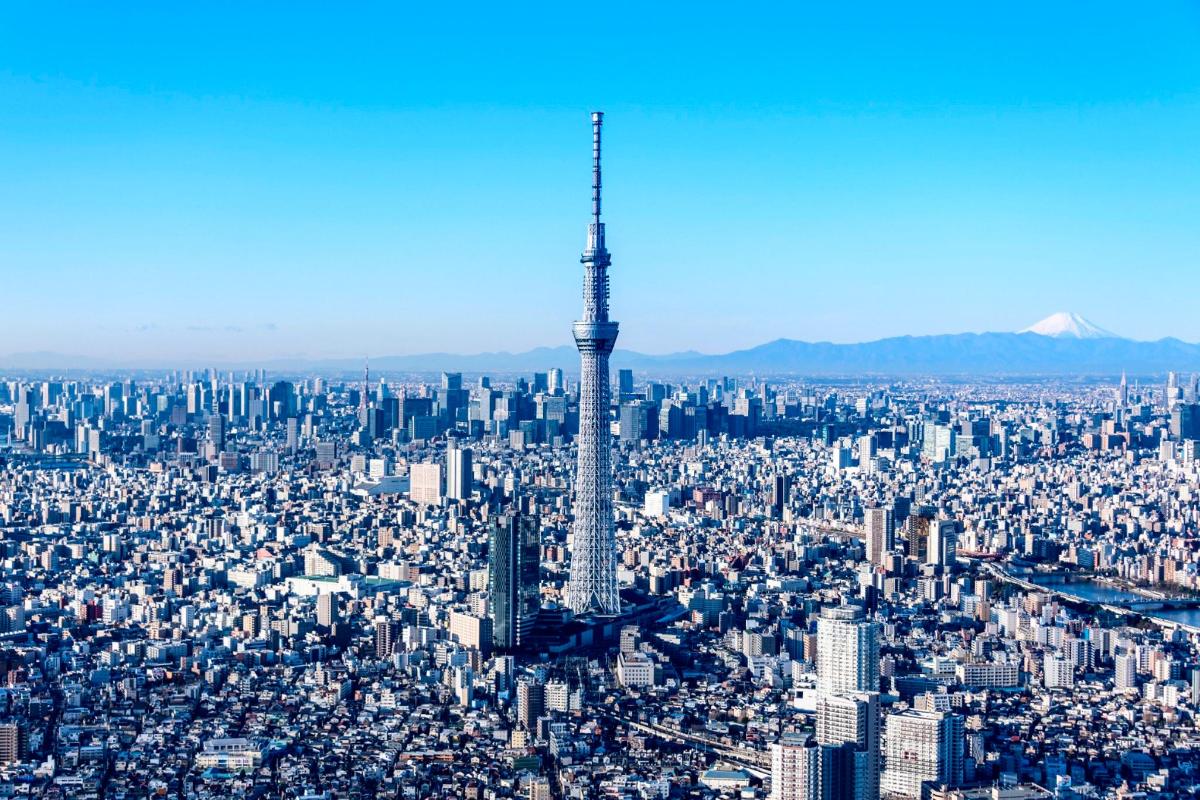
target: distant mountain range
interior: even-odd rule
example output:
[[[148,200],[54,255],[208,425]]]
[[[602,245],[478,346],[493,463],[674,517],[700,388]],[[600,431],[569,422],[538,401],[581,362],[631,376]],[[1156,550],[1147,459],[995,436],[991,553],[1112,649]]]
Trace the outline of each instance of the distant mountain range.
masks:
[[[1121,338],[1072,313],[1059,312],[1020,332],[891,337],[852,345],[780,339],[747,349],[721,354],[704,354],[693,351],[656,355],[617,349],[612,358],[612,368],[630,368],[639,372],[667,375],[733,374],[850,376],[861,375],[1115,375],[1124,370],[1136,375],[1169,371],[1200,371],[1200,345],[1169,338],[1149,342]],[[442,370],[472,373],[527,373],[559,366],[568,372],[578,372],[578,354],[572,345],[543,347],[520,353],[493,352],[470,355],[438,353],[370,358],[373,372],[434,372]],[[144,364],[69,356],[42,352],[0,357],[0,369],[49,370],[143,369],[188,366],[214,366],[224,369],[266,368],[277,374],[303,371],[354,372],[363,368],[360,359],[293,360],[185,365]]]

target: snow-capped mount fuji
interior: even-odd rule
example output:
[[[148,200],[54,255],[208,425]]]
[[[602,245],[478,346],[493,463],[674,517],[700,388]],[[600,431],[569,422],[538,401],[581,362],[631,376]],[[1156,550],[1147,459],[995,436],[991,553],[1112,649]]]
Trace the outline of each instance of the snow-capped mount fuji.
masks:
[[[1070,312],[1057,312],[1017,333],[1031,333],[1056,338],[1088,339],[1121,338],[1115,334],[1094,324],[1076,313]]]

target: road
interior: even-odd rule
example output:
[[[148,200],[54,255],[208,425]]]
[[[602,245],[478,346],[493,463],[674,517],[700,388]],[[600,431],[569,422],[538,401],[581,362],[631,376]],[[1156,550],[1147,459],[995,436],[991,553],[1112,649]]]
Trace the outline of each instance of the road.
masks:
[[[725,743],[702,736],[665,727],[641,722],[606,712],[599,712],[604,716],[617,723],[654,736],[712,753],[727,761],[731,762],[760,778],[768,778],[770,771],[770,756],[767,752],[750,748],[731,747]]]

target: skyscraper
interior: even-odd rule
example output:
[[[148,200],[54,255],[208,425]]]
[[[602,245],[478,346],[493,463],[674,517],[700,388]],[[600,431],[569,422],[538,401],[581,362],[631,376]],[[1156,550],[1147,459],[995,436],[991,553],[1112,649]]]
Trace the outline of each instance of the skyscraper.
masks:
[[[461,500],[470,499],[472,491],[472,450],[468,448],[462,448],[456,438],[451,437],[447,439],[446,460],[446,496],[451,499]]]
[[[215,412],[209,419],[208,424],[209,438],[217,453],[225,449],[225,421],[221,414]]]
[[[601,221],[601,129],[603,114],[595,111],[592,115],[593,131],[593,174],[592,221],[589,225],[586,249],[581,258],[585,271],[583,292],[584,304],[583,318],[573,324],[573,333],[581,358],[581,378],[579,390],[579,422],[574,531],[567,605],[577,614],[589,613],[614,614],[621,610],[616,577],[616,553],[612,498],[612,474],[611,470],[609,358],[618,335],[618,324],[608,318],[609,281],[607,271],[611,261],[605,246],[604,225]]]
[[[877,565],[882,564],[884,555],[891,552],[894,548],[895,544],[894,534],[895,528],[893,508],[867,508],[864,513],[865,521],[865,533],[866,557],[869,562]]]
[[[434,462],[412,464],[410,468],[410,482],[409,497],[415,502],[430,504],[440,503],[444,493],[442,465]]]
[[[825,694],[818,696],[816,714],[816,735],[818,743],[824,748],[828,746],[844,748],[846,759],[845,769],[836,774],[830,774],[831,770],[822,769],[823,797],[844,797],[850,800],[877,800],[879,793],[880,759],[879,728],[880,715],[878,694],[874,692],[855,692],[835,695]],[[822,758],[832,765],[839,762],[835,753],[830,759]]]
[[[946,566],[952,566],[956,563],[957,543],[957,527],[954,520],[938,519],[931,523],[929,530],[929,535],[926,559],[925,563]]]
[[[923,796],[922,785],[927,782],[953,787],[960,785],[963,779],[965,738],[963,717],[951,713],[910,709],[887,716],[886,754],[881,781],[881,791],[884,796],[917,800]]]
[[[770,800],[820,800],[820,750],[814,741],[801,734],[785,734],[781,740],[770,745],[771,763],[771,789]]]
[[[499,650],[512,650],[520,647],[528,633],[540,607],[540,541],[536,518],[515,514],[506,514],[497,519],[492,528],[489,546],[489,586],[491,597],[493,643]]]
[[[633,373],[631,369],[622,369],[618,371],[619,385],[619,393],[622,397],[633,395],[634,387]]]
[[[818,625],[817,660],[819,689],[825,693],[878,691],[880,658],[878,625],[866,619],[863,609],[857,606],[839,606],[823,609]]]
[[[565,393],[565,384],[563,371],[559,368],[550,368],[548,378],[548,392],[552,395],[558,396]]]

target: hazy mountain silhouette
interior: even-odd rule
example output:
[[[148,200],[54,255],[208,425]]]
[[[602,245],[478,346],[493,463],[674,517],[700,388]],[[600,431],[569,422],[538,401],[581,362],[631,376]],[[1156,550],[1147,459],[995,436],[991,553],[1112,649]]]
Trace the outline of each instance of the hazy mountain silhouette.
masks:
[[[853,344],[778,339],[754,347],[721,354],[705,354],[694,351],[655,355],[619,349],[612,356],[612,367],[666,375],[703,374],[818,375],[841,376],[868,375],[1068,375],[1200,371],[1200,345],[1169,338],[1153,341],[1136,341],[1118,336],[1074,313],[1058,312],[1017,333],[974,333],[894,337]],[[558,367],[571,374],[579,371],[579,357],[573,343],[515,353],[503,351],[472,354],[433,353],[371,357],[370,366],[377,372],[407,372],[528,373]],[[226,369],[266,368],[278,374],[308,371],[357,372],[364,366],[360,359],[269,359],[252,362],[178,363],[125,361],[36,352],[0,357],[0,369],[49,370],[149,369],[215,367]]]
[[[653,355],[618,349],[612,359],[613,368],[631,368],[641,372],[668,374],[883,375],[959,375],[1084,374],[1153,373],[1171,370],[1200,372],[1200,346],[1171,338],[1148,342],[1117,338],[1073,338],[1024,333],[968,333],[947,335],[893,337],[854,345],[780,339],[747,349],[716,355],[693,352]],[[504,373],[542,371],[557,366],[570,373],[578,371],[579,355],[572,344],[555,347],[543,347],[519,353],[493,352],[468,355],[442,353],[373,357],[369,360],[373,371],[400,372],[425,372],[448,371]],[[187,364],[73,357],[50,353],[28,353],[0,358],[0,368],[33,370],[162,368],[215,366],[224,369],[264,367],[275,372],[314,370],[358,372],[362,368],[361,359],[272,359],[241,363],[226,362]]]

